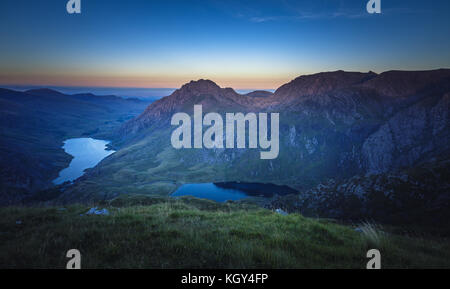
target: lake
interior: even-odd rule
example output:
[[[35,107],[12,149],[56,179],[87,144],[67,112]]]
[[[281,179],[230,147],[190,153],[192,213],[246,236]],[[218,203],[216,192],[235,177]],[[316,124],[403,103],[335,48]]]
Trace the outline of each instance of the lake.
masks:
[[[61,184],[67,181],[73,181],[82,176],[86,169],[95,167],[101,160],[115,152],[114,150],[107,150],[107,145],[109,141],[93,139],[91,138],[76,138],[72,139],[69,139],[64,142],[63,148],[65,152],[73,156],[73,158],[68,167],[60,171],[58,179],[53,180],[53,184]]]
[[[256,197],[261,197],[270,198],[276,194],[278,195],[297,194],[297,191],[287,186],[281,186],[272,184],[256,183],[225,182],[224,182],[220,183],[212,183],[190,184],[185,184],[179,187],[175,192],[171,194],[171,197],[192,196],[197,198],[208,199],[218,202],[225,202],[232,199],[233,201],[243,199],[251,196]]]

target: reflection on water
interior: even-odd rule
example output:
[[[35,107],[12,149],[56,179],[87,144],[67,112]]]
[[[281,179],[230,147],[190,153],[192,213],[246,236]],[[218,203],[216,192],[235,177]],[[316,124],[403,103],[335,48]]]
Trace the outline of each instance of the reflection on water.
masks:
[[[179,188],[171,195],[172,197],[189,196],[205,199],[209,199],[218,202],[225,202],[228,200],[237,200],[252,196],[269,198],[276,194],[278,195],[295,194],[298,192],[287,186],[280,186],[272,184],[254,183],[222,182],[224,183],[213,183],[187,184],[183,185]]]
[[[98,140],[90,138],[73,138],[65,141],[63,147],[66,152],[74,157],[68,167],[60,171],[58,178],[53,181],[54,184],[61,184],[67,181],[72,181],[78,178],[84,174],[84,170],[90,168],[94,167],[103,159],[116,151],[110,150],[106,150],[106,146],[110,141]]]

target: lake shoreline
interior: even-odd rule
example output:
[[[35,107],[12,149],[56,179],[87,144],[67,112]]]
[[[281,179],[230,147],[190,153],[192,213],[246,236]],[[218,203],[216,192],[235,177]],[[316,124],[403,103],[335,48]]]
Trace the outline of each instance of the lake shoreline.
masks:
[[[72,159],[68,166],[60,171],[57,178],[52,181],[56,186],[67,182],[72,182],[84,175],[85,170],[94,167],[102,160],[115,152],[109,147],[110,141],[106,140],[101,140],[90,138],[71,138],[73,139],[68,139],[63,142],[63,148],[66,154],[70,155]]]

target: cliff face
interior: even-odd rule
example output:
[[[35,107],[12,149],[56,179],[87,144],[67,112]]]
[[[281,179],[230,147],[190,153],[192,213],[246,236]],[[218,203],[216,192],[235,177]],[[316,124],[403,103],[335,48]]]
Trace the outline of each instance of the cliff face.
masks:
[[[449,93],[442,96],[435,96],[425,99],[398,112],[390,118],[374,133],[367,138],[363,144],[362,151],[362,156],[365,168],[368,172],[377,173],[384,172],[401,168],[409,167],[422,160],[423,161],[439,155],[450,150],[449,120],[448,112],[449,108]]]

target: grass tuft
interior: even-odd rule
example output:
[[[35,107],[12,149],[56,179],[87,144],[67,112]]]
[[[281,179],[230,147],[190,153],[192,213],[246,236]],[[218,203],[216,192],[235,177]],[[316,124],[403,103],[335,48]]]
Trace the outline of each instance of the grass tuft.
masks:
[[[386,249],[390,244],[389,234],[384,231],[382,226],[373,222],[366,221],[362,223],[358,227],[361,231],[361,235],[363,239],[367,244],[369,246],[378,249]]]

